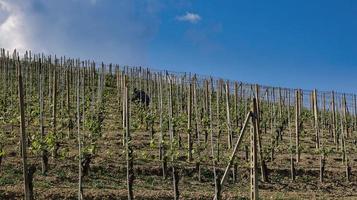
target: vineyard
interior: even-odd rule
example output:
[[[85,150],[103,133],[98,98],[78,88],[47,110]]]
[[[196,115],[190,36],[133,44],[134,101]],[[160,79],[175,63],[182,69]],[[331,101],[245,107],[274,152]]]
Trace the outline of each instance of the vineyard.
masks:
[[[311,199],[357,199],[357,95],[334,92],[271,87],[193,74],[155,70],[142,67],[131,67],[41,54],[11,52],[1,49],[0,62],[0,199],[163,199]]]

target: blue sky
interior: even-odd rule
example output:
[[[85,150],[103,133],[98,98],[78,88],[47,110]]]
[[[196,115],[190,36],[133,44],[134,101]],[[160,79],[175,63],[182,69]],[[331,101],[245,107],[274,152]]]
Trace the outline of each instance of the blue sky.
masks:
[[[357,39],[357,1],[349,0],[338,1],[326,0],[252,0],[248,1],[234,0],[61,0],[0,0],[0,46],[9,49],[31,49],[38,52],[53,53],[129,65],[146,66],[158,69],[193,72],[248,82],[268,85],[308,89],[331,90],[357,93]]]

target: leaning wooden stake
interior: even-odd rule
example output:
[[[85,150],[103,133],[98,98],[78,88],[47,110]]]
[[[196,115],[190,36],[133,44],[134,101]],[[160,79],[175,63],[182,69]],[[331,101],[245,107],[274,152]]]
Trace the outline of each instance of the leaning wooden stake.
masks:
[[[229,162],[225,170],[225,172],[221,180],[221,186],[223,185],[226,179],[229,172],[229,170],[233,163],[235,159],[236,152],[237,152],[244,135],[247,125],[252,114],[250,111],[246,116],[242,129],[241,129],[239,137],[234,147],[232,154],[231,154]]]
[[[24,103],[23,80],[22,79],[21,65],[20,61],[17,62],[18,80],[18,87],[19,97],[20,117],[20,122],[21,142],[21,148],[23,167],[24,188],[25,198],[25,200],[33,200],[30,187],[30,182],[28,174],[27,157],[27,148],[26,141],[27,135],[26,137],[25,119],[25,115],[24,110],[25,112]]]
[[[239,148],[240,144],[242,140],[247,126],[250,118],[251,118],[253,114],[254,113],[250,112],[248,113],[247,113],[243,126],[240,132],[240,134],[237,141],[235,145],[232,153],[230,157],[230,159],[227,166],[226,166],[224,174],[220,182],[220,187],[219,187],[222,191],[223,185],[225,182],[230,169],[235,159],[235,156]],[[216,194],[214,199],[217,200],[217,196],[220,196],[220,194]]]

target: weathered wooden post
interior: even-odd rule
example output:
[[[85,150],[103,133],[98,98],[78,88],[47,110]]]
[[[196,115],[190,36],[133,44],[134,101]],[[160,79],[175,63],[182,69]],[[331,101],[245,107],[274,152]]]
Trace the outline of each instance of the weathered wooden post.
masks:
[[[300,91],[298,90],[296,90],[295,95],[295,122],[296,144],[296,161],[297,163],[300,162],[300,138],[299,140],[300,134],[300,100]]]
[[[252,200],[258,200],[259,198],[258,188],[257,167],[257,138],[259,134],[259,123],[258,118],[257,101],[254,97],[253,100],[251,111],[252,115],[251,120],[251,133],[250,137],[251,149],[251,157],[250,178],[250,190],[251,194],[250,196]]]
[[[192,120],[192,83],[190,79],[189,81],[188,88],[188,92],[187,109],[187,116],[188,118],[187,125],[188,149],[188,161],[192,161],[193,160],[192,153],[192,148],[193,144],[192,139],[192,124],[191,126]]]
[[[348,115],[346,96],[344,93],[342,97],[342,103],[341,101],[342,107],[342,112],[343,116],[342,115],[341,118],[341,133],[342,131],[341,139],[343,159],[344,165],[345,163],[346,175],[346,181],[349,182],[350,182],[351,169],[349,161],[349,156],[346,149],[346,145],[349,143],[345,141],[348,139],[348,128],[347,113]],[[342,118],[342,116],[343,117],[343,121]]]
[[[239,103],[238,96],[238,82],[235,82],[234,85],[234,123],[237,128],[239,124],[238,120],[239,118],[238,101]]]
[[[39,90],[40,106],[39,104],[40,118],[39,120],[40,124],[40,130],[41,140],[43,141],[45,137],[44,120],[44,100],[43,95],[44,97],[43,86],[43,71],[41,59],[39,59]],[[41,160],[42,174],[46,174],[48,166],[48,160],[47,151],[44,147],[41,152]]]
[[[57,67],[58,61],[56,58],[55,63],[55,64],[53,67],[53,90],[52,94],[53,96],[52,101],[53,99],[52,106],[52,115],[53,119],[52,123],[52,130],[53,134],[56,139],[55,143],[55,147],[53,151],[53,157],[57,159],[57,155],[59,147],[59,143],[57,133]]]
[[[201,148],[201,144],[200,137],[201,139],[200,132],[200,122],[198,110],[198,104],[197,85],[197,80],[196,76],[194,76],[193,85],[193,103],[195,118],[195,130],[197,150],[196,168],[198,177],[198,181],[201,182],[201,153],[200,155]]]
[[[216,200],[221,200],[221,192],[220,181],[216,170],[217,160],[214,150],[214,138],[213,134],[214,132],[213,127],[213,123],[212,102],[214,89],[213,85],[213,81],[211,77],[210,84],[211,82],[211,88],[212,89],[208,90],[209,103],[208,107],[209,111],[209,115],[210,131],[210,140],[211,150],[212,162],[214,177],[215,193]]]
[[[67,67],[66,72],[66,93],[67,109],[67,114],[69,119],[69,123],[73,123],[71,122],[72,120],[70,110],[71,109],[70,94],[70,67]],[[68,138],[70,137],[70,133],[72,128],[70,124],[68,124],[68,132],[67,134]]]
[[[336,112],[335,97],[335,93],[336,92],[332,91],[331,103],[332,111],[331,115],[332,119],[332,131],[334,139],[334,142],[336,146],[337,151],[338,149],[338,140],[336,128],[337,128]]]
[[[225,85],[226,91],[225,100],[226,98],[226,110],[227,128],[228,144],[228,149],[231,149],[232,147],[232,139],[233,141],[232,132],[231,126],[230,111],[230,107],[229,98],[230,94],[229,85],[229,81],[227,81]]]
[[[82,184],[83,186],[82,180],[83,176],[82,169],[82,157],[81,142],[82,142],[80,130],[80,118],[81,120],[80,111],[80,77],[81,79],[80,73],[80,69],[78,66],[77,71],[78,69],[77,76],[77,99],[77,132],[78,150],[78,157],[79,161],[78,166],[79,170],[78,177],[78,200],[82,200],[83,198],[83,189]]]
[[[125,116],[125,142],[126,150],[127,170],[127,184],[128,196],[128,200],[132,200],[134,199],[133,192],[134,170],[133,165],[133,151],[131,145],[130,123],[130,119],[129,94],[129,82],[128,77],[126,74],[124,77],[124,102],[125,108],[124,112]]]
[[[290,176],[292,181],[296,180],[295,179],[295,169],[294,165],[293,150],[292,134],[291,125],[291,91],[289,90],[287,90],[287,96],[288,102],[287,106],[288,124],[289,142],[289,146],[290,160]]]
[[[20,123],[21,143],[21,148],[22,160],[23,168],[24,188],[24,192],[25,200],[31,200],[33,199],[32,188],[30,188],[30,183],[31,185],[32,180],[29,180],[29,172],[27,162],[27,141],[26,143],[27,137],[25,123],[25,115],[24,96],[22,75],[22,73],[20,59],[16,63],[17,67],[18,83],[19,104],[20,116]]]
[[[162,174],[165,179],[167,172],[166,166],[167,168],[167,163],[166,159],[164,143],[163,122],[163,85],[162,76],[160,73],[159,84],[159,101],[160,119],[159,123],[160,128],[160,132],[159,147],[159,158],[162,163]]]
[[[255,96],[256,106],[256,110],[257,116],[256,114],[256,119],[258,122],[258,124],[257,129],[258,127],[257,134],[258,134],[256,140],[257,138],[258,151],[260,159],[260,165],[262,180],[263,182],[267,182],[268,180],[267,170],[267,166],[265,162],[265,159],[263,155],[262,145],[260,131],[259,122],[260,124],[260,112],[259,89],[259,85],[256,84],[255,87]]]
[[[221,84],[220,80],[217,80],[217,84],[216,99],[216,107],[217,105],[216,113],[217,129],[218,127],[217,136],[217,149],[216,154],[217,162],[221,161],[220,160],[220,144],[221,128],[220,111],[220,100],[221,94],[220,96],[221,90]]]
[[[317,91],[316,88],[313,92],[313,99],[312,97],[313,103],[314,122],[315,128],[315,135],[316,149],[319,151],[321,151],[319,156],[320,174],[320,182],[323,182],[324,180],[325,162],[323,151],[321,150],[321,146],[320,129],[319,113],[318,106],[318,102]]]
[[[319,122],[318,109],[317,94],[317,90],[315,89],[312,94],[313,108],[314,118],[315,134],[315,139],[316,149],[318,150],[320,147],[320,137]]]

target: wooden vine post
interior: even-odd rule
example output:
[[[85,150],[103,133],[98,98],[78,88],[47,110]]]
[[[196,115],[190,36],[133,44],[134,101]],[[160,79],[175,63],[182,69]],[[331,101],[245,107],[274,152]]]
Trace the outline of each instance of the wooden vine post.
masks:
[[[220,196],[221,191],[220,182],[216,169],[217,161],[214,150],[215,147],[214,142],[214,135],[213,137],[214,132],[213,127],[213,123],[212,102],[214,89],[213,84],[213,80],[211,79],[210,81],[211,85],[211,89],[207,91],[207,95],[209,98],[209,108],[208,106],[209,111],[209,115],[210,133],[210,142],[211,148],[212,164],[214,176],[214,180],[215,190],[215,194],[216,200],[221,200],[221,194]]]
[[[296,157],[296,161],[297,163],[300,162],[300,128],[300,102],[301,98],[300,96],[300,92],[301,91],[297,90],[295,92],[295,124],[296,142],[295,146],[296,150],[295,149]]]
[[[124,102],[125,108],[124,112],[125,116],[125,143],[126,151],[127,171],[127,182],[128,200],[132,200],[134,199],[133,190],[134,172],[133,163],[133,151],[131,145],[130,125],[130,121],[129,98],[129,81],[127,75],[125,75],[124,78],[124,84],[125,82],[124,89]]]
[[[263,182],[267,182],[268,180],[267,170],[267,166],[265,162],[265,159],[263,153],[261,138],[259,123],[260,123],[260,110],[259,91],[259,85],[256,84],[255,87],[255,98],[254,98],[256,102],[256,121],[258,121],[258,126],[255,128],[258,128],[257,133],[257,138],[258,151],[260,159],[260,161],[261,177]]]
[[[52,86],[51,82],[52,84],[52,80],[51,65],[51,56],[49,59],[49,63],[47,68],[48,70],[48,101],[51,102],[52,94],[52,88],[51,90]]]
[[[251,161],[250,172],[250,192],[251,192],[250,196],[252,200],[258,200],[259,198],[258,188],[257,167],[257,138],[259,134],[259,126],[257,104],[257,99],[253,97],[253,101],[251,111],[252,115],[251,120],[251,133],[250,137],[251,153],[251,158],[250,163]]]
[[[233,142],[232,132],[230,116],[230,107],[229,98],[230,94],[229,81],[227,81],[226,85],[225,83],[226,89],[226,106],[227,122],[227,129],[228,135],[227,133],[228,139],[228,149],[231,149],[232,147],[232,140]]]
[[[209,97],[210,99],[209,94],[209,84],[208,80],[205,80],[205,103],[204,101],[205,106],[204,113],[204,118],[205,116],[208,121],[209,115]],[[209,125],[207,124],[203,124],[205,125],[204,132],[205,136],[204,137],[204,143],[207,144],[208,140],[208,133],[209,135],[208,127]]]
[[[200,131],[200,122],[198,110],[198,104],[197,85],[197,81],[196,76],[194,76],[193,85],[193,99],[195,118],[195,127],[196,143],[197,147],[196,147],[197,154],[196,165],[196,169],[199,183],[200,181],[201,183],[201,143],[200,138],[201,140]]]
[[[290,109],[291,103],[291,94],[289,89],[288,94],[288,125],[289,139],[290,157],[290,168],[291,180],[294,181],[295,179],[295,168],[294,164],[295,164],[293,153],[293,143],[292,138],[291,121],[291,113]]]
[[[346,96],[347,95],[343,94],[342,99],[342,112],[343,116],[342,115],[341,120],[341,133],[342,131],[341,139],[343,159],[344,165],[345,163],[346,181],[349,182],[350,182],[351,176],[351,168],[349,158],[349,154],[347,153],[347,149],[346,145],[349,143],[345,141],[348,139],[348,125],[347,116],[348,112],[347,107]],[[343,119],[342,121],[342,117],[343,117]]]
[[[318,111],[317,94],[317,90],[315,89],[312,94],[312,98],[313,104],[312,109],[313,107],[314,119],[315,135],[315,141],[316,149],[319,150],[320,148],[320,138],[319,121]]]
[[[72,120],[70,110],[71,106],[70,97],[70,67],[67,67],[66,72],[66,93],[67,109],[67,114],[69,119],[69,123],[72,123]],[[71,131],[72,128],[70,124],[68,124],[68,129],[67,136],[69,139]]]
[[[53,150],[53,157],[56,158],[57,158],[58,149],[59,147],[59,143],[57,133],[57,126],[56,128],[57,122],[57,84],[57,65],[58,60],[56,58],[55,63],[55,64],[53,67],[53,90],[52,94],[53,96],[52,101],[53,99],[52,106],[53,106],[52,111],[52,118],[53,116],[52,127],[53,135],[56,139],[55,140],[55,146]]]
[[[82,169],[82,147],[81,141],[82,143],[80,128],[81,124],[80,123],[81,114],[80,116],[80,80],[81,76],[80,75],[80,69],[78,66],[77,71],[78,69],[77,74],[77,95],[76,93],[77,99],[77,132],[78,150],[78,173],[78,200],[82,200],[83,198],[83,187],[82,180],[83,176]]]
[[[234,123],[237,128],[239,124],[238,120],[239,122],[239,117],[238,102],[238,82],[235,82],[234,85]]]
[[[169,124],[170,144],[171,153],[172,171],[173,188],[174,192],[174,200],[178,200],[180,195],[179,190],[178,183],[179,185],[179,174],[177,169],[175,165],[176,165],[176,159],[175,154],[177,150],[177,146],[178,146],[175,142],[174,144],[175,138],[174,131],[174,127],[173,118],[174,120],[173,114],[174,116],[173,109],[173,99],[172,95],[173,91],[172,81],[172,77],[169,77],[169,96],[168,100],[169,112]]]
[[[160,119],[159,123],[160,127],[160,131],[159,150],[159,158],[162,163],[162,174],[164,178],[166,178],[167,172],[167,163],[164,144],[163,121],[163,85],[162,76],[160,73],[159,84],[159,101]]]
[[[122,77],[124,77],[124,78],[121,79],[122,83],[121,86],[122,86],[121,90],[122,88],[122,99],[121,97],[122,101],[122,124],[123,130],[122,139],[123,147],[125,147],[126,141],[126,129],[125,131],[126,123],[126,118],[125,114],[126,110],[125,99],[125,88],[126,82],[125,84],[126,79],[125,79],[124,71],[122,71]]]
[[[275,146],[278,141],[278,136],[274,137],[274,134],[276,134],[276,120],[275,113],[276,115],[275,108],[275,92],[274,88],[272,88],[271,97],[272,95],[271,106],[270,118],[271,140],[271,159],[272,163],[274,160],[274,156]]]
[[[321,118],[322,123],[320,124],[322,124],[324,129],[326,129],[327,122],[326,119],[326,95],[327,94],[323,93],[323,98],[322,96],[323,104],[323,112],[322,112],[323,114],[321,115],[322,119]]]
[[[331,103],[332,111],[331,115],[332,119],[332,132],[334,140],[334,142],[336,146],[336,150],[338,150],[338,143],[337,130],[336,132],[337,127],[336,112],[335,97],[335,93],[336,92],[332,91]]]
[[[313,106],[315,131],[315,136],[316,148],[319,152],[320,151],[319,159],[320,171],[320,182],[323,182],[324,180],[325,162],[324,157],[324,153],[321,147],[320,129],[319,113],[318,106],[318,101],[317,92],[316,88],[313,92],[312,96],[313,102]]]
[[[41,59],[39,59],[39,92],[40,106],[39,104],[40,110],[39,108],[40,114],[39,112],[40,121],[39,119],[40,125],[40,133],[41,139],[43,142],[45,137],[44,120],[44,103],[43,80],[43,71]],[[44,147],[41,152],[41,160],[42,174],[46,174],[48,166],[48,160],[47,151]]]
[[[18,77],[18,91],[19,97],[18,95],[19,100],[20,118],[20,123],[21,143],[21,151],[23,168],[24,188],[24,194],[25,200],[32,200],[33,198],[32,189],[30,186],[32,180],[29,180],[29,169],[27,163],[27,137],[25,123],[25,113],[24,98],[23,83],[21,65],[20,61],[19,59],[17,63],[16,61]]]
[[[192,148],[193,144],[192,139],[192,124],[191,126],[192,120],[192,85],[191,80],[189,80],[188,87],[188,92],[187,109],[187,115],[188,119],[187,122],[187,126],[188,148],[188,161],[192,161],[193,157],[192,156]]]
[[[216,107],[217,105],[216,112],[216,116],[217,130],[218,128],[217,135],[217,139],[216,156],[217,162],[221,161],[220,160],[220,144],[221,128],[220,111],[220,100],[221,94],[220,96],[221,90],[221,81],[219,80],[217,80],[217,84],[216,99]]]

